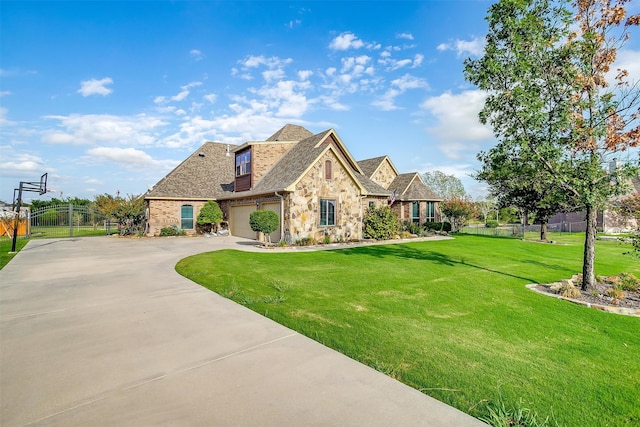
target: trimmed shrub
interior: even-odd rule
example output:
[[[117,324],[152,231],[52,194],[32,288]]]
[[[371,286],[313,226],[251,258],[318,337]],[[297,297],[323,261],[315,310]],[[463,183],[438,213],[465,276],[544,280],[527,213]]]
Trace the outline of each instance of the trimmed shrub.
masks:
[[[274,212],[270,210],[258,210],[251,212],[249,220],[250,220],[250,226],[252,230],[258,232],[262,232],[265,236],[269,236],[273,232],[277,230],[279,226],[279,216]]]
[[[223,213],[217,202],[210,200],[205,203],[205,204],[201,209],[199,214],[197,218],[197,224],[202,227],[203,230],[208,232],[212,230],[213,226],[217,226],[223,219]]]
[[[363,237],[379,240],[388,240],[399,234],[401,226],[400,221],[391,208],[387,206],[381,206],[383,207],[369,209],[364,218]]]
[[[448,222],[426,222],[423,226],[425,227],[424,228],[430,231],[438,231],[451,232],[451,224]]]
[[[176,226],[167,226],[162,228],[160,232],[160,236],[182,236],[186,234],[185,230],[180,229]]]
[[[497,228],[499,224],[499,222],[495,220],[487,220],[485,224],[485,227],[488,228]]]

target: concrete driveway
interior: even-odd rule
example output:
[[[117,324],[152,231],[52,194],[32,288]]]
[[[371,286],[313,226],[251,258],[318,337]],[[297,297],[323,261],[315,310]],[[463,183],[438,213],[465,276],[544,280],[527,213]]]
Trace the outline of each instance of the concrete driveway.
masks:
[[[28,425],[99,426],[195,426],[336,426],[483,426],[479,421],[185,279],[174,271],[175,262],[188,255],[225,248],[256,250],[252,242],[228,236],[213,238],[176,238],[122,239],[117,237],[33,240],[0,272],[0,423],[3,427]]]

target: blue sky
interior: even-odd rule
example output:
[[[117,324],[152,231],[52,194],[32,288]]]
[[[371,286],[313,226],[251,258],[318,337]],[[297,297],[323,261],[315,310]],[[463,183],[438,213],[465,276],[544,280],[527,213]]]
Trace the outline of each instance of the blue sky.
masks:
[[[301,125],[315,133],[334,127],[357,160],[388,154],[400,172],[440,170],[460,177],[472,196],[483,195],[483,187],[467,176],[479,167],[475,154],[496,144],[489,129],[480,125],[477,118],[484,95],[465,82],[462,72],[464,58],[482,55],[486,11],[492,2],[479,0],[318,2],[251,1],[98,2],[0,2],[0,199],[11,203],[14,188],[22,181],[36,181],[44,171],[49,173],[49,188],[58,191],[45,196],[29,193],[24,198],[69,197],[93,198],[96,194],[142,194],[207,140],[236,144],[266,138],[288,122]],[[633,75],[640,76],[640,43],[635,35],[618,57]]]

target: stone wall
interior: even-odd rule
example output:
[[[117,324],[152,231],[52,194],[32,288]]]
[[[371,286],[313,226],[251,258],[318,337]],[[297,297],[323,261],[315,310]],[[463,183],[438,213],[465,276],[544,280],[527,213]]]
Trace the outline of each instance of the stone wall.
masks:
[[[159,235],[160,231],[163,227],[172,226],[180,227],[181,221],[181,209],[182,205],[192,205],[194,217],[194,228],[185,230],[188,235],[196,235],[196,220],[202,207],[206,202],[206,200],[200,201],[168,200],[160,200],[152,199],[147,201],[149,210],[148,227],[147,235],[155,236]]]
[[[397,176],[396,172],[394,170],[388,160],[385,160],[379,168],[373,175],[371,178],[372,180],[384,188],[387,189],[389,186]]]
[[[359,188],[342,166],[332,151],[328,151],[324,156],[319,159],[297,185],[295,191],[287,197],[285,205],[285,218],[289,221],[284,227],[289,229],[293,243],[306,237],[321,241],[327,234],[332,241],[360,240],[362,236],[362,205]],[[330,199],[336,201],[336,226],[320,226],[320,199]],[[333,180],[324,180],[324,166],[326,160],[333,160]]]

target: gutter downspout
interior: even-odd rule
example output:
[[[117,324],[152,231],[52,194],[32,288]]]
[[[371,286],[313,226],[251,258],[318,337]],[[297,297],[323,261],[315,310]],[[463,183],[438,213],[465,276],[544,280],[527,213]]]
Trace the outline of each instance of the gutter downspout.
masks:
[[[277,191],[273,194],[280,198],[280,243],[283,239],[284,233],[284,199],[283,195],[280,195]]]

